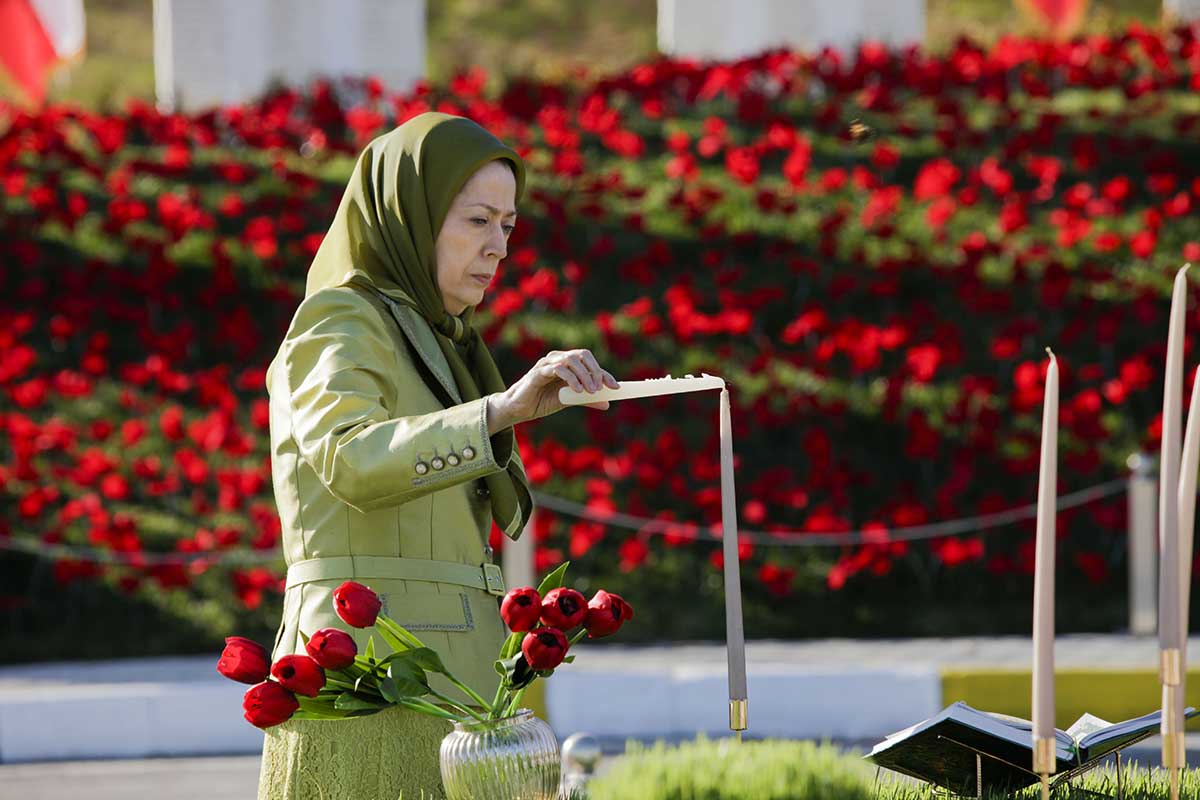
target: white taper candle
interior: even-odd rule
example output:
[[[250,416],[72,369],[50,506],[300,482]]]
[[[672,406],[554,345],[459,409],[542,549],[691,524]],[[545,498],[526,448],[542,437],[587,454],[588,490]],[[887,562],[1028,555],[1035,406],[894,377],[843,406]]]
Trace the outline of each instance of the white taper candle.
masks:
[[[1056,526],[1057,440],[1059,400],[1059,382],[1057,361],[1047,348],[1050,359],[1046,377],[1043,410],[1036,527],[1036,555],[1034,593],[1032,707],[1033,737],[1053,740],[1055,735],[1054,649],[1055,625],[1055,562]]]

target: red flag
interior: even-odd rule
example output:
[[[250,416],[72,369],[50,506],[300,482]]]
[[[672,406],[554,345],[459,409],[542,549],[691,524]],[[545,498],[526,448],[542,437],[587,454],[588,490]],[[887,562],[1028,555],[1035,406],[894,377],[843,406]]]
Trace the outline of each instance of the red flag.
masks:
[[[0,67],[7,71],[28,100],[39,106],[45,101],[47,81],[52,69],[64,61],[82,55],[84,38],[84,14],[81,0],[0,0]]]

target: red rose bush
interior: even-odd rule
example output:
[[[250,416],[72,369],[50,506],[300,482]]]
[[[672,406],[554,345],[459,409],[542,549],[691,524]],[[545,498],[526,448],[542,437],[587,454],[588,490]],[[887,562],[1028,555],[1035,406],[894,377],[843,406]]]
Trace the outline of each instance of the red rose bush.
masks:
[[[374,635],[370,636],[364,653],[359,654],[353,637],[338,628],[321,628],[310,636],[301,633],[306,653],[283,655],[273,663],[264,647],[243,637],[228,637],[216,670],[233,680],[255,684],[243,695],[244,718],[259,728],[271,727],[292,718],[333,719],[375,713],[393,705],[455,721],[498,719],[516,712],[526,688],[538,677],[549,677],[557,667],[574,659],[567,651],[583,637],[597,638],[611,635],[633,616],[632,607],[618,596],[600,589],[589,602],[577,590],[561,586],[568,564],[564,563],[545,578],[538,589],[523,587],[510,590],[500,604],[500,615],[510,630],[494,666],[502,677],[491,703],[450,673],[437,653],[381,611],[380,597],[368,587],[349,580],[333,591],[334,610],[347,625],[376,632],[392,652],[377,658]],[[471,699],[471,703],[453,699],[430,687],[429,674],[442,675]]]

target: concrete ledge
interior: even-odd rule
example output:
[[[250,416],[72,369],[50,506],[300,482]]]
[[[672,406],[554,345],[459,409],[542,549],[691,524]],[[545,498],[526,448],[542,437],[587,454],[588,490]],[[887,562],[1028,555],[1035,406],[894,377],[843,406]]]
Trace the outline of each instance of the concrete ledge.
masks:
[[[20,694],[9,692],[0,693],[0,762],[102,758],[126,758],[174,755],[206,755],[261,752],[263,733],[243,720],[241,714],[242,686],[229,682],[222,684],[150,684],[140,683],[36,688]]]
[[[870,742],[926,718],[958,699],[978,708],[1029,717],[1030,641],[1023,637],[980,637],[962,639],[754,641],[747,644],[750,737],[830,738],[845,742]],[[215,655],[0,667],[0,762],[260,753],[263,734],[242,719],[241,699],[246,687],[223,678],[215,670]],[[577,662],[534,684],[523,702],[552,724],[560,738],[584,730],[609,741],[693,738],[699,732],[714,736],[728,734],[726,660],[723,643],[647,646],[579,645]],[[1143,636],[1060,636],[1057,693],[1060,728],[1087,711],[1114,722],[1145,713],[1159,706],[1156,642]],[[1200,671],[1193,671],[1188,682],[1188,703],[1200,707]]]
[[[757,737],[820,738],[824,737],[854,739],[881,736],[940,711],[941,685],[937,671],[927,668],[884,670],[831,670],[776,666],[748,670],[749,717],[750,731]],[[551,724],[560,735],[583,729],[598,736],[670,737],[700,733],[715,735],[728,732],[728,686],[725,670],[708,667],[681,667],[664,670],[613,672],[582,669],[564,670],[547,683],[546,700]]]

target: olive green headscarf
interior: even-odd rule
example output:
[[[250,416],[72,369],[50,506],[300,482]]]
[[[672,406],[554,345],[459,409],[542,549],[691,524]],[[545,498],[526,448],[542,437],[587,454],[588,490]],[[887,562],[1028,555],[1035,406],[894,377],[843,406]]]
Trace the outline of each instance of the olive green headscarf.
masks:
[[[472,325],[474,307],[468,307],[457,317],[446,312],[436,277],[435,242],[451,204],[467,180],[483,165],[499,158],[511,163],[516,179],[516,200],[520,201],[526,180],[523,161],[518,154],[473,120],[443,113],[427,111],[371,141],[359,156],[333,221],[307,273],[306,298],[322,288],[362,282],[400,303],[416,310],[431,326],[464,401],[470,401],[507,388],[480,334]],[[486,476],[493,516],[500,528],[514,538],[521,532],[509,529],[518,516],[526,520],[532,509],[528,481],[515,453],[506,471]]]

